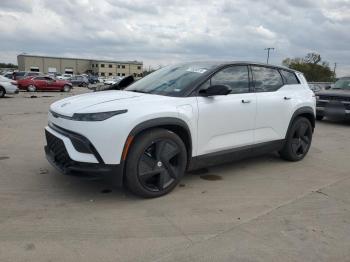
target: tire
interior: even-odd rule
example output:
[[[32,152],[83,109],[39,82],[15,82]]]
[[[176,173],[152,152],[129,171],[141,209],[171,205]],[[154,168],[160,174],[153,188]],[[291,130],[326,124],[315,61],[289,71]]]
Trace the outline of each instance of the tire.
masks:
[[[2,87],[0,85],[0,98],[3,98],[5,96],[6,92],[6,90]]]
[[[316,115],[316,119],[319,121],[323,120],[324,116],[318,115]]]
[[[64,92],[70,92],[71,88],[69,85],[64,85],[63,89],[61,90]]]
[[[311,145],[312,139],[312,126],[310,122],[307,118],[303,117],[297,117],[293,122],[287,133],[287,138],[284,146],[280,152],[280,156],[284,159],[290,161],[300,161],[305,157],[308,152]]]
[[[36,91],[36,87],[32,84],[28,86],[27,89],[28,92],[35,92]]]
[[[187,150],[182,140],[174,133],[168,130],[158,128],[143,132],[137,136],[128,153],[126,164],[126,185],[131,192],[141,197],[148,198],[152,198],[159,197],[168,193],[174,189],[181,179],[185,171],[187,163]]]

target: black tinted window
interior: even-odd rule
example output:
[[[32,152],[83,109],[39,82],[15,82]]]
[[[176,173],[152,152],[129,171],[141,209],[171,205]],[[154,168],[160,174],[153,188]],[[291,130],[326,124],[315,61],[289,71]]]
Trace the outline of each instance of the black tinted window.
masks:
[[[288,84],[299,84],[299,82],[296,76],[293,72],[291,72],[284,70],[280,70],[280,74],[281,73],[285,83]]]
[[[16,72],[15,75],[18,76],[24,76],[25,74],[25,72]]]
[[[277,90],[281,87],[283,86],[283,83],[280,73],[275,69],[264,67],[252,66],[252,67],[255,89],[256,92],[272,92]]]
[[[46,80],[46,78],[44,77],[35,77],[34,80]]]
[[[249,91],[249,84],[248,67],[246,66],[233,66],[224,69],[215,74],[211,79],[211,85],[224,85],[228,86],[231,90],[231,93],[248,93]]]

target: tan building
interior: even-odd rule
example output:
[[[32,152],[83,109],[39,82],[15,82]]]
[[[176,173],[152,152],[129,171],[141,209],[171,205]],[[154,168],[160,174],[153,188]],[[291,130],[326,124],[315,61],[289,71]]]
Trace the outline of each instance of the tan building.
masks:
[[[21,71],[30,71],[41,72],[45,74],[52,73],[72,74],[77,75],[87,73],[91,73],[100,76],[127,76],[132,75],[136,77],[142,76],[143,68],[143,63],[136,61],[120,61],[98,60],[91,59],[69,58],[65,58],[22,54],[17,56],[18,64],[18,69]]]

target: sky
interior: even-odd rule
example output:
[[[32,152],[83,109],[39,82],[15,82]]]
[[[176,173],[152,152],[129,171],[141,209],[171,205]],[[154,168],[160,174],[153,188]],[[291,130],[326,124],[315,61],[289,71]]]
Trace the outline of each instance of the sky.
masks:
[[[218,1],[152,0],[60,0],[0,0],[0,62],[8,62],[17,63],[17,55],[24,52],[30,54],[115,60],[134,60],[143,61],[146,68],[150,66],[154,68],[184,61],[219,60],[237,60],[266,62],[266,47],[273,47],[270,63],[279,65],[285,57],[302,57],[311,52],[316,52],[333,67],[336,61],[338,76],[350,75],[350,0],[275,0],[271,1],[243,0]]]

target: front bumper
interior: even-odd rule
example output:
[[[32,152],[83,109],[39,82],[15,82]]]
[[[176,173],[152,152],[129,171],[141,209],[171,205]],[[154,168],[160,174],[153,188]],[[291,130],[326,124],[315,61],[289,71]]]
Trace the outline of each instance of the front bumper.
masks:
[[[318,116],[327,117],[332,119],[349,120],[350,120],[350,111],[340,107],[341,108],[334,107],[336,108],[322,107],[317,107],[316,110],[316,115]]]
[[[106,180],[113,184],[115,186],[122,186],[123,182],[123,168],[124,164],[122,163],[114,165],[109,164],[105,164],[101,158],[99,157],[97,152],[90,152],[96,156],[97,161],[89,162],[85,162],[73,160],[69,153],[67,149],[67,138],[70,142],[74,139],[71,135],[77,135],[73,133],[70,134],[68,130],[61,130],[57,128],[54,129],[48,128],[45,131],[45,133],[47,144],[45,147],[45,151],[46,157],[50,164],[54,166],[58,170],[64,174],[82,177],[91,178],[98,178]]]

